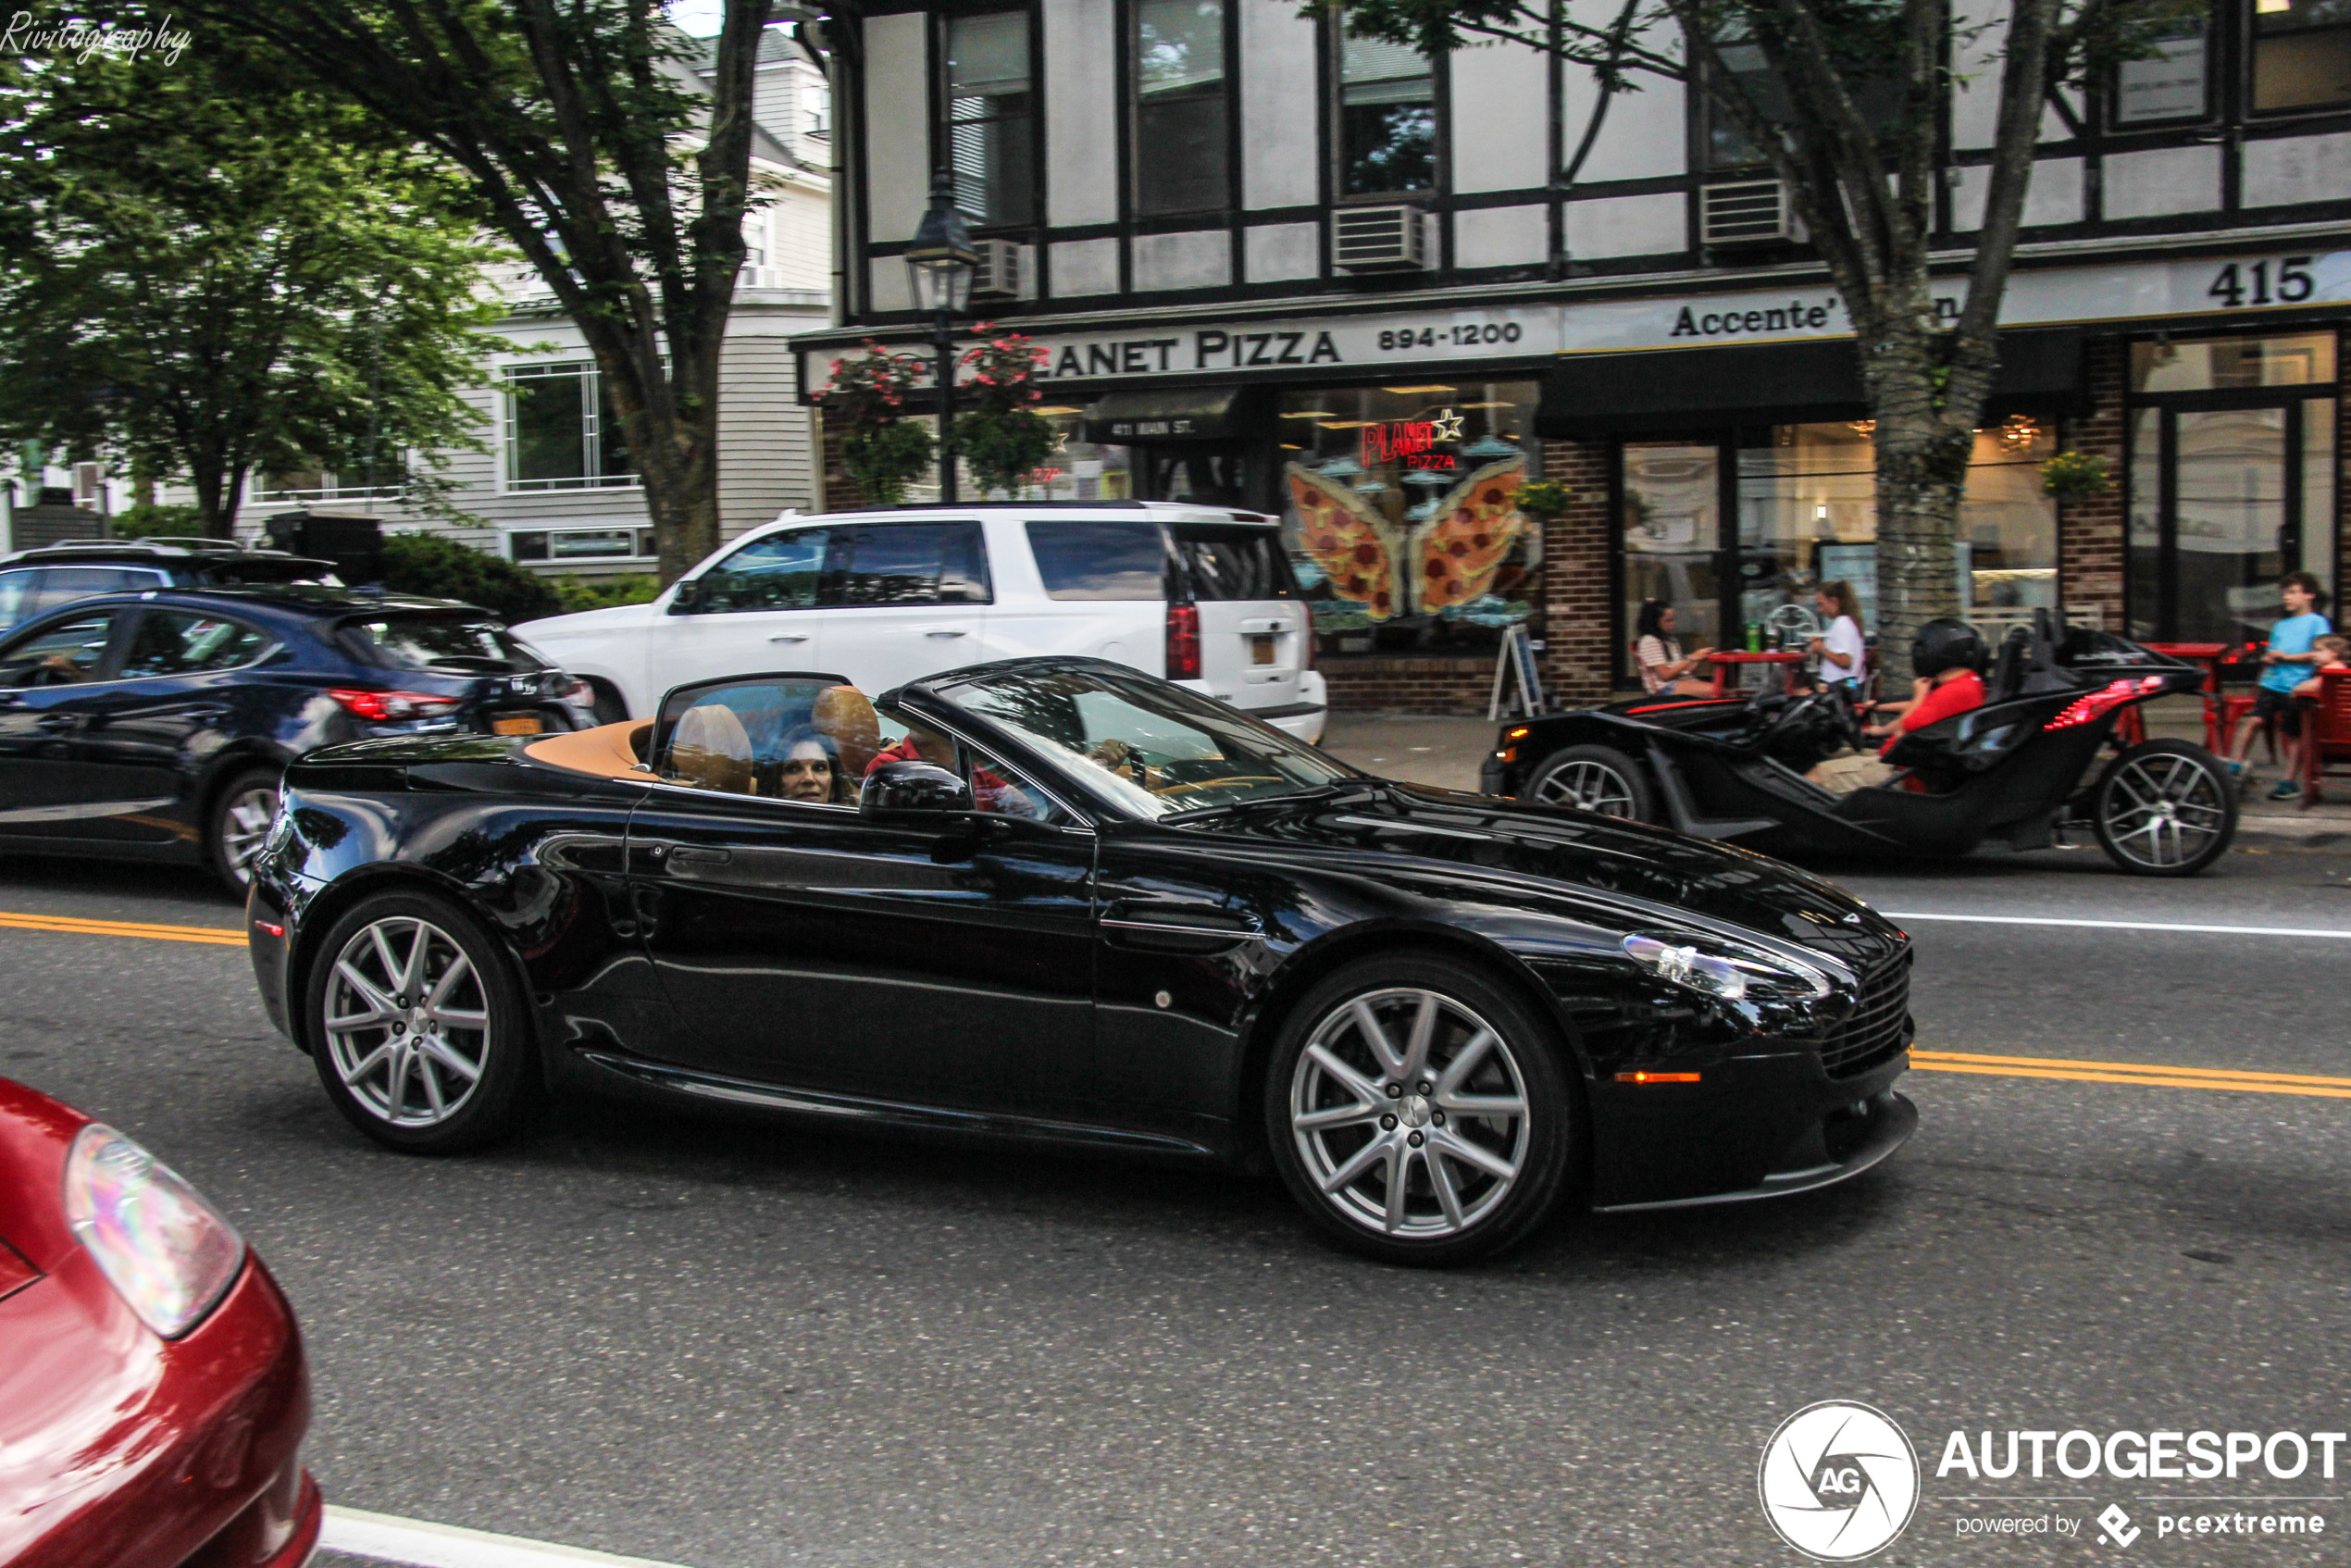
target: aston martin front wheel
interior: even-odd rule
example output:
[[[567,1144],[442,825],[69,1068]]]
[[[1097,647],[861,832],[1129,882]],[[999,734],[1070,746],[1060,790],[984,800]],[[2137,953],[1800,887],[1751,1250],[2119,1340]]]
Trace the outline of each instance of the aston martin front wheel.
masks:
[[[446,1153],[481,1146],[516,1131],[540,1096],[540,1080],[522,990],[493,940],[469,914],[439,897],[402,890],[364,899],[336,921],[317,948],[305,988],[305,1039],[330,1100],[355,1126],[379,1144],[406,1152]]]
[[[1270,1063],[1264,1091],[1267,1137],[1286,1185],[1316,1228],[1343,1246],[1392,1263],[1438,1267],[1486,1258],[1524,1239],[1551,1213],[1563,1188],[1579,1132],[1574,1094],[1555,1032],[1513,993],[1461,964],[1384,954],[1343,966],[1316,986],[1288,1015]]]
[[[1648,784],[1638,764],[1622,753],[1604,745],[1587,744],[1566,747],[1546,758],[1530,778],[1520,798],[1536,803],[1572,807],[1613,816],[1643,821],[1651,819]]]

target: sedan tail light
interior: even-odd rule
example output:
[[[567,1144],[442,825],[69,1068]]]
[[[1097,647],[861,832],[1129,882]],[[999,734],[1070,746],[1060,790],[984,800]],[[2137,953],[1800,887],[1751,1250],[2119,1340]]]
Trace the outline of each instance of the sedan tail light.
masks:
[[[1165,678],[1171,680],[1196,679],[1201,677],[1201,652],[1199,610],[1193,604],[1171,604],[1167,607],[1165,628]]]
[[[584,712],[592,713],[596,703],[595,691],[592,686],[585,680],[574,678],[558,691],[558,700],[566,704]]]
[[[234,1229],[184,1180],[132,1140],[106,1126],[93,1123],[81,1128],[67,1156],[64,1188],[65,1213],[69,1226],[126,1304],[160,1338],[175,1338],[195,1326],[227,1293],[242,1267],[245,1246]]]
[[[374,691],[347,689],[331,689],[327,694],[352,715],[373,723],[446,716],[456,711],[462,704],[457,699],[407,691]]]

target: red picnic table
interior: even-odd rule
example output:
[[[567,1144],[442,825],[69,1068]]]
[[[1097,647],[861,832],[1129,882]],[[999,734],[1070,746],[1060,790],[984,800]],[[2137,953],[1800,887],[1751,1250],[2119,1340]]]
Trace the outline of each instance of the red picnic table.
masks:
[[[1803,652],[1772,652],[1718,651],[1706,655],[1712,669],[1713,694],[1718,700],[1725,695],[1726,673],[1736,666],[1750,665],[1778,665],[1799,667],[1809,655]],[[1795,669],[1791,667],[1786,678],[1792,685]]]
[[[2143,642],[2150,651],[2202,666],[2206,673],[2202,691],[2205,702],[2205,745],[2214,754],[2224,754],[2242,710],[2232,711],[2231,700],[2222,695],[2220,667],[2227,656],[2235,652],[2235,644],[2214,642]],[[2125,711],[2120,728],[2125,743],[2134,744],[2145,740],[2144,724],[2136,705]],[[2249,710],[2250,698],[2240,698],[2234,701]]]

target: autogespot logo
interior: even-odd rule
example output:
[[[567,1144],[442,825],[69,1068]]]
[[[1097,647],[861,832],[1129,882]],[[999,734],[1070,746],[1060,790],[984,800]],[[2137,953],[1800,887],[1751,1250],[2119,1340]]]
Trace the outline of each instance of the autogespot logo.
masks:
[[[1909,1522],[1920,1496],[1920,1467],[1907,1435],[1885,1413],[1863,1404],[1831,1400],[1806,1407],[1783,1422],[1766,1443],[1759,1471],[1759,1493],[1765,1516],[1785,1543],[1810,1556],[1825,1562],[1850,1562],[1870,1556],[1894,1542]]]

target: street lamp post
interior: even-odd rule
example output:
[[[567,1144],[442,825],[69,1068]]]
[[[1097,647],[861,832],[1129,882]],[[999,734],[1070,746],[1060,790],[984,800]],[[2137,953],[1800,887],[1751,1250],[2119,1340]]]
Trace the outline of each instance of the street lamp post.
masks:
[[[934,313],[940,451],[940,502],[952,504],[958,498],[955,459],[950,446],[955,389],[952,318],[966,310],[978,260],[963,217],[954,205],[952,174],[942,168],[934,178],[929,206],[904,257],[915,308]]]

